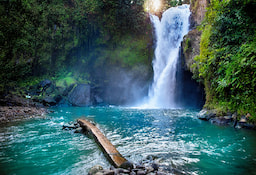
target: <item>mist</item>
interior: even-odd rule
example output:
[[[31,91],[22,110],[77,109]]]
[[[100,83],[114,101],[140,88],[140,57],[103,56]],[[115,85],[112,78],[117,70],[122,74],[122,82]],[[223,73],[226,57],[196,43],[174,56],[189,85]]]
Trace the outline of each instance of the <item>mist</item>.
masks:
[[[106,82],[102,82],[102,88],[101,86],[102,91],[100,96],[102,97],[105,103],[113,105],[117,105],[128,106],[133,105],[140,101],[147,96],[149,87],[150,83],[151,85],[152,77],[152,70],[149,70],[149,67],[145,65],[138,65],[133,68],[134,69],[130,69],[114,66],[108,67],[107,72],[106,70],[103,76],[105,81]]]

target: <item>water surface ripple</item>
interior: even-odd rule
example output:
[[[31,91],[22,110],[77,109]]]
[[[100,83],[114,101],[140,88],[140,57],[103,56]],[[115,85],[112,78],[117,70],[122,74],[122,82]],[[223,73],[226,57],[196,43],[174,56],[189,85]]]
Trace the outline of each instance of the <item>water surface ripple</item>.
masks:
[[[256,174],[256,135],[255,131],[245,130],[239,130],[229,127],[211,125],[210,123],[201,121],[196,118],[197,110],[181,109],[139,109],[115,107],[88,107],[84,108],[72,107],[53,108],[55,112],[51,114],[48,119],[37,119],[0,126],[0,174],[15,174],[19,175],[32,174],[87,174],[90,167],[99,164],[108,169],[110,166],[100,150],[93,140],[81,134],[76,134],[71,131],[66,131],[62,130],[62,125],[75,120],[83,116],[88,119],[97,123],[98,127],[106,136],[128,160],[135,162],[139,162],[146,159],[151,158],[160,163],[167,171],[172,168],[176,168],[190,174]]]

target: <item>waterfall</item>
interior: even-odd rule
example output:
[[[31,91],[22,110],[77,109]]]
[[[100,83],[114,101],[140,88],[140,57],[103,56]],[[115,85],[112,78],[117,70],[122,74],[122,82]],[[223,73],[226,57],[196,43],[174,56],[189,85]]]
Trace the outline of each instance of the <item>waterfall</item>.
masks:
[[[179,55],[179,51],[180,45],[184,35],[188,33],[189,29],[189,18],[190,14],[189,5],[181,5],[183,6],[173,7],[164,12],[160,21],[157,16],[151,15],[151,20],[153,24],[156,37],[156,42],[155,57],[153,61],[154,79],[151,87],[149,90],[147,104],[143,106],[149,107],[158,108],[175,108],[179,107],[175,103],[176,83],[176,72],[177,62]]]

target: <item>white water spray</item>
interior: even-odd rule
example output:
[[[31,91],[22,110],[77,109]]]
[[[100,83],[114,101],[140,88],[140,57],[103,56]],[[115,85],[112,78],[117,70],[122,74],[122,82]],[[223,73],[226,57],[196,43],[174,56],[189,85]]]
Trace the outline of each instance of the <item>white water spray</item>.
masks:
[[[184,35],[188,33],[189,29],[189,18],[190,14],[189,5],[181,5],[183,6],[174,7],[169,9],[163,13],[161,22],[157,16],[151,15],[151,20],[154,26],[156,38],[155,58],[153,62],[154,77],[152,86],[149,91],[148,97],[148,101],[144,107],[153,108],[175,108],[179,107],[175,103],[176,81],[176,70],[177,62],[179,55],[179,48]]]

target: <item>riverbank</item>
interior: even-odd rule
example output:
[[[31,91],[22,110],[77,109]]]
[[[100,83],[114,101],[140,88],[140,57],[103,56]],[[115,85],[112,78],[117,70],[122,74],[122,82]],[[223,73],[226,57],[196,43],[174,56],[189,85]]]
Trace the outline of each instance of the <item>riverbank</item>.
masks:
[[[45,118],[45,114],[49,113],[48,112],[46,108],[38,107],[33,107],[15,106],[0,106],[0,124],[2,124],[14,121],[25,120],[35,118]]]
[[[227,113],[227,114],[222,116],[217,114],[219,113],[215,110],[202,109],[199,113],[198,112],[197,118],[201,120],[208,121],[213,124],[222,126],[227,125],[231,126],[235,128],[239,128],[252,129],[256,130],[256,124],[251,122],[250,117],[251,119],[251,115],[248,112],[246,115],[239,117],[238,117],[236,113]]]
[[[18,95],[12,94],[14,93],[10,93],[6,95],[2,95],[0,99],[0,124],[3,124],[15,121],[25,120],[35,118],[45,118],[45,115],[50,112],[46,108],[43,104],[33,101],[32,99],[28,99]]]

